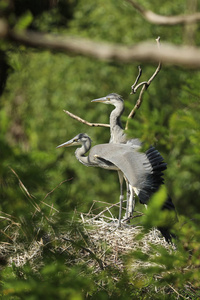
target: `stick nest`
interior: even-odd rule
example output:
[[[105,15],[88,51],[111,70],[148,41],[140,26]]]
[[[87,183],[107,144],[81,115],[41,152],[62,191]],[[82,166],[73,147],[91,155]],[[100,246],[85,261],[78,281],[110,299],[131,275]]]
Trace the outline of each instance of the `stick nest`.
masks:
[[[87,214],[80,214],[77,222],[78,226],[76,230],[73,229],[73,221],[71,221],[71,226],[67,230],[57,234],[52,231],[43,235],[39,238],[32,239],[32,241],[18,242],[18,238],[16,233],[13,243],[0,243],[1,261],[5,260],[7,264],[11,265],[14,263],[17,268],[27,263],[29,263],[33,269],[37,270],[43,263],[43,252],[47,247],[49,251],[59,255],[66,254],[66,263],[69,265],[80,264],[86,264],[97,272],[108,267],[114,267],[121,271],[125,268],[124,255],[132,252],[136,250],[142,250],[143,253],[150,254],[151,250],[151,245],[158,245],[164,247],[170,251],[174,251],[174,246],[168,244],[157,229],[152,229],[147,233],[142,236],[142,238],[137,238],[143,231],[142,226],[128,224],[124,222],[120,228],[118,225],[118,219],[106,216],[107,210],[95,215],[91,211]],[[153,264],[135,259],[129,266],[133,270],[137,270],[142,266],[147,267]]]

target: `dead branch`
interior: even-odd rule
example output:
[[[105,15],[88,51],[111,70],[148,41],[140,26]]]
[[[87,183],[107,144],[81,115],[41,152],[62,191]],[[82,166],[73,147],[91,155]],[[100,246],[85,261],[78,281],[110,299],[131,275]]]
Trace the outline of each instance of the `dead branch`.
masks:
[[[133,118],[135,115],[137,109],[141,106],[143,98],[142,99],[144,91],[148,88],[153,80],[157,75],[161,69],[161,61],[160,61],[155,71],[148,81],[139,83],[140,84],[136,85],[141,75],[141,70],[139,67],[139,73],[134,84],[131,87],[131,94],[135,94],[138,88],[142,86],[143,86],[141,90],[137,101],[134,107],[128,116],[128,119],[126,123],[125,129],[127,130],[128,128],[128,123],[129,119]],[[160,49],[160,38],[159,36],[156,40],[159,51]]]
[[[64,110],[63,110],[64,112],[74,119],[82,123],[92,127],[110,127],[110,125],[109,124],[97,123],[91,123],[81,118],[76,115],[75,115],[68,111]]]
[[[140,66],[138,66],[138,68],[139,72],[137,77],[134,83],[131,87],[131,94],[135,93],[137,89],[136,90],[136,85],[138,82],[142,74],[142,70]]]
[[[200,21],[200,12],[194,13],[195,14],[185,15],[169,16],[159,15],[153,12],[154,11],[147,10],[146,9],[136,2],[132,0],[125,0],[128,2],[145,18],[148,22],[159,25],[169,25],[171,26],[179,24],[188,24],[195,23]]]
[[[82,38],[71,37],[60,35],[43,34],[29,30],[18,31],[9,29],[5,20],[0,19],[0,38],[6,40],[32,47],[59,51],[76,54],[79,54],[103,60],[108,60],[128,63],[138,61],[158,62],[160,59],[164,63],[168,63],[174,65],[179,65],[196,69],[200,68],[200,50],[198,47],[184,46],[176,46],[169,44],[163,44],[161,50],[156,49],[155,45],[147,42],[138,44],[134,46],[130,47],[117,44],[95,42],[91,40]]]

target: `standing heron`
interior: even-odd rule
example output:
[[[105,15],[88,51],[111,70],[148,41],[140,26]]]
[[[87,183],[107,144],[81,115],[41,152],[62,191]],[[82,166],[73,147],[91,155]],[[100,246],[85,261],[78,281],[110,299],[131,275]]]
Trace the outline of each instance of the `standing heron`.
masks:
[[[115,109],[111,111],[110,118],[110,139],[109,143],[113,143],[128,144],[133,147],[136,148],[140,148],[141,146],[141,142],[137,139],[130,139],[128,140],[125,133],[121,123],[121,115],[123,114],[124,110],[124,102],[120,95],[119,95],[115,93],[112,93],[104,97],[92,100],[91,102],[97,102],[114,105]],[[129,188],[129,184],[125,179],[127,187],[127,197],[126,218],[127,218],[131,217],[133,212],[134,206],[134,200],[135,196],[134,193],[130,187]],[[120,195],[120,202],[123,201],[123,193],[122,189],[123,185],[123,178],[121,174],[122,173],[118,173],[119,177],[120,187],[121,192]]]
[[[91,102],[97,102],[114,105],[116,107],[112,111],[110,115],[110,139],[109,143],[117,143],[129,145],[130,147],[137,148],[135,147],[141,148],[141,142],[137,139],[128,139],[125,133],[121,123],[121,116],[124,111],[124,102],[121,96],[115,93],[111,93],[104,97],[92,100]],[[132,215],[133,207],[133,203],[134,193],[132,195],[130,192],[130,197],[127,197],[127,208],[126,217],[130,217]],[[175,208],[170,197],[168,197],[163,206],[163,209],[175,210]],[[153,162],[154,168],[158,168],[160,171],[160,160],[162,163],[161,157],[160,153],[156,149],[157,153],[156,156],[161,158],[157,159]],[[157,188],[164,182],[160,180],[161,176],[159,172],[156,174],[154,174],[154,182],[156,182]],[[145,154],[147,159],[152,159],[152,147],[150,147]],[[153,155],[155,159],[156,158],[155,151]],[[145,203],[144,202],[140,200],[141,203]],[[164,168],[167,168],[166,164]],[[128,190],[128,184],[127,186],[127,192]],[[135,191],[137,195],[139,194]],[[159,174],[159,176],[156,175]]]
[[[115,170],[121,173],[129,183],[131,190],[136,192],[139,198],[141,203],[146,204],[153,193],[157,191],[159,187],[163,182],[162,171],[166,169],[166,164],[164,162],[162,157],[157,150],[153,147],[149,149],[147,154],[137,151],[137,149],[126,144],[114,144],[110,143],[97,145],[91,148],[91,140],[89,136],[83,133],[81,133],[70,140],[56,147],[58,148],[81,145],[81,147],[77,148],[75,152],[76,158],[83,164],[87,166],[99,167],[110,170]],[[119,226],[121,223],[121,205],[120,203]],[[88,156],[84,155],[90,150]]]

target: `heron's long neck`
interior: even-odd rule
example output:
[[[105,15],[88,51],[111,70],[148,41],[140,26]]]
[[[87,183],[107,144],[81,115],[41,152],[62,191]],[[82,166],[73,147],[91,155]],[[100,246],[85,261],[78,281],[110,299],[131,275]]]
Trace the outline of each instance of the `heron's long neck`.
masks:
[[[110,133],[111,135],[110,142],[114,142],[116,143],[121,141],[115,140],[119,138],[124,135],[124,131],[122,126],[121,121],[120,119],[122,114],[124,110],[124,105],[122,101],[111,113],[110,116]]]
[[[89,161],[89,157],[84,155],[86,154],[85,153],[89,151],[91,147],[91,140],[87,140],[81,147],[76,149],[75,154],[76,158],[83,164],[86,165],[90,165]]]

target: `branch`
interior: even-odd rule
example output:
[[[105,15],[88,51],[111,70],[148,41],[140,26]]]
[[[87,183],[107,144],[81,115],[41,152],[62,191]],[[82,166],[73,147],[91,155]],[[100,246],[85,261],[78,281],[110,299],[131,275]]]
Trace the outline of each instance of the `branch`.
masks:
[[[81,118],[76,115],[75,115],[68,111],[64,110],[63,110],[64,112],[74,119],[82,123],[92,127],[110,127],[110,125],[109,124],[97,123],[91,123]]]
[[[138,81],[140,76],[141,76],[141,70],[139,67],[139,74],[136,79],[135,83],[131,86],[131,94],[132,94],[136,93],[137,89],[143,85],[143,86],[140,92],[139,97],[134,107],[128,116],[128,120],[127,120],[125,129],[127,130],[128,128],[128,123],[129,119],[134,117],[137,109],[141,106],[143,98],[142,97],[144,92],[150,85],[153,80],[159,72],[161,69],[161,62],[159,62],[158,66],[153,74],[147,82],[141,82],[140,84],[136,85]],[[159,51],[160,49],[160,38],[159,36],[156,40]]]
[[[137,77],[134,83],[131,87],[131,94],[134,94],[136,91],[139,85],[140,85],[144,83],[140,83],[137,87],[136,89],[136,84],[137,84],[142,74],[142,70],[140,66],[138,66],[138,68],[139,72]]]
[[[145,10],[144,7],[143,7],[134,1],[132,0],[125,0],[128,2],[148,21],[151,23],[153,23],[159,25],[169,25],[171,26],[179,24],[188,24],[195,23],[200,21],[200,12],[194,13],[195,14],[185,15],[169,16],[159,15],[149,10]]]
[[[200,49],[196,47],[187,46],[176,46],[168,44],[162,44],[162,48],[159,52],[154,44],[146,42],[144,43],[140,43],[132,47],[116,44],[96,42],[88,39],[73,37],[69,37],[61,35],[54,35],[38,33],[33,31],[27,30],[18,31],[7,29],[6,22],[2,19],[0,19],[0,38],[21,44],[31,47],[53,50],[82,55],[99,59],[127,63],[139,61],[146,62],[159,62],[160,59],[164,63],[168,63],[174,65],[179,65],[191,68],[200,69]]]

